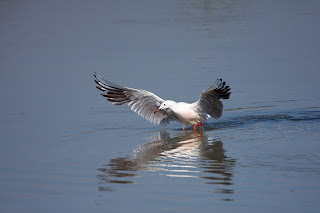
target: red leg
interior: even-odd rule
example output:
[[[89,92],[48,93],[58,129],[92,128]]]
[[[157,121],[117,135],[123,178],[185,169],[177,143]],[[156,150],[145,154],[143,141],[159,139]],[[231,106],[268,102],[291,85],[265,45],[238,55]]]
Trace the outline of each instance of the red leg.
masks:
[[[194,131],[196,131],[196,127],[198,126],[202,126],[202,123],[200,121],[199,123],[194,125]]]

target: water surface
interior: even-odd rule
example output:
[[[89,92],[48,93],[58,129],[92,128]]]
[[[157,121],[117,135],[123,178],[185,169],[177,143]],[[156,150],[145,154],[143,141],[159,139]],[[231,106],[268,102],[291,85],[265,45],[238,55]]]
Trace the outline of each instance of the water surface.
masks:
[[[239,212],[318,212],[320,195],[320,90],[319,77],[320,29],[318,25],[320,4],[316,1],[272,1],[264,2],[223,0],[215,1],[115,1],[31,1],[0,1],[0,68],[0,94],[2,98],[0,105],[0,212],[9,212],[208,212],[216,211]],[[220,120],[209,120],[194,133],[193,126],[182,132],[180,124],[173,123],[164,128],[151,124],[132,112],[127,106],[114,106],[101,97],[93,82],[93,71],[120,85],[148,90],[165,99],[190,102],[196,101],[201,91],[205,90],[218,78],[223,78],[232,88],[231,99],[224,101],[224,114]]]

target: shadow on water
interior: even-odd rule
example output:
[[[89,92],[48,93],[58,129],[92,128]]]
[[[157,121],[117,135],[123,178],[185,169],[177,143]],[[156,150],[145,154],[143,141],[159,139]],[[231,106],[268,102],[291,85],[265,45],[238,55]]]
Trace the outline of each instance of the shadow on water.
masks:
[[[158,131],[144,143],[140,144],[138,148],[128,157],[119,157],[112,159],[105,165],[98,169],[100,171],[98,175],[99,191],[115,191],[118,184],[131,184],[143,182],[143,177],[151,173],[167,177],[186,178],[199,178],[203,180],[203,183],[212,185],[214,193],[233,194],[232,185],[233,170],[236,160],[227,156],[222,141],[208,136],[205,132],[218,130],[255,127],[257,123],[265,125],[269,124],[273,127],[276,123],[287,126],[292,126],[294,123],[299,126],[311,126],[306,124],[313,123],[313,127],[317,128],[320,117],[320,111],[302,111],[298,112],[277,113],[265,114],[250,114],[239,116],[227,117],[220,121],[212,123],[206,123],[203,129],[196,133],[189,131],[171,131],[171,135],[167,130]]]
[[[115,190],[114,184],[132,184],[138,182],[140,176],[139,171],[151,171],[167,177],[186,178],[202,178],[206,184],[211,184],[223,186],[227,186],[232,185],[232,169],[236,160],[226,157],[222,141],[208,137],[204,132],[194,133],[191,131],[179,132],[175,132],[175,136],[172,137],[167,131],[163,130],[155,133],[147,142],[142,144],[135,150],[131,156],[127,157],[119,157],[111,160],[105,165],[98,169],[101,173],[98,175],[99,191],[111,191]],[[221,187],[224,189],[215,190],[216,193],[232,194],[233,190]]]

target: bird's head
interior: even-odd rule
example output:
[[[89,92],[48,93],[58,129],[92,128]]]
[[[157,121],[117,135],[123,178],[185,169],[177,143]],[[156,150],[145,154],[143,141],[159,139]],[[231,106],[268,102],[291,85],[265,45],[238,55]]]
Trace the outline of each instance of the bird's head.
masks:
[[[165,110],[171,107],[172,106],[172,102],[174,101],[172,101],[166,100],[168,101],[164,101],[157,110],[156,109],[154,113],[156,113],[160,111],[161,110]]]

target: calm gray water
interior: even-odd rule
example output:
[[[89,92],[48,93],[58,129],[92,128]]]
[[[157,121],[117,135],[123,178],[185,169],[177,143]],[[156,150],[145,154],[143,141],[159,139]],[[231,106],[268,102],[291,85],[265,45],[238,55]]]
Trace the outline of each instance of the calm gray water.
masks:
[[[184,0],[164,1],[36,1],[10,1],[2,0],[0,7],[0,212],[244,212],[319,212],[320,206],[320,60],[319,1]],[[225,110],[221,120],[209,120],[194,134],[192,126],[183,132],[180,125],[174,123],[164,128],[151,124],[131,111],[127,106],[114,106],[101,97],[93,82],[93,71],[98,73],[109,80],[124,86],[149,90],[166,99],[190,102],[196,101],[201,91],[205,90],[218,78],[223,78],[231,87],[233,92],[229,100],[224,101]]]

